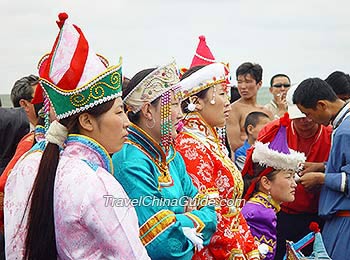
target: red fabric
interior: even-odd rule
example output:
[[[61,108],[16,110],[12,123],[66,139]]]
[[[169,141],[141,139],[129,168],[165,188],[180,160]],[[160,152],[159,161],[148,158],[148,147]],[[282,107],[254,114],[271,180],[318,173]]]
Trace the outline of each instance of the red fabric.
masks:
[[[75,25],[73,25],[79,34],[80,35],[77,47],[71,61],[70,67],[65,74],[58,83],[53,82],[50,77],[50,68],[60,37],[61,31],[56,38],[55,42],[51,51],[48,57],[41,65],[39,69],[39,76],[49,81],[64,90],[74,90],[77,86],[80,80],[84,70],[85,65],[88,55],[89,46],[87,41],[84,36],[80,28]],[[63,25],[68,16],[66,17],[63,15],[57,23],[59,27],[64,29]]]
[[[5,185],[8,177],[17,162],[22,156],[25,153],[30,150],[34,142],[34,132],[30,132],[22,138],[17,147],[15,154],[4,170],[1,176],[0,177],[0,232],[4,233],[4,214],[3,210],[4,194]]]
[[[82,32],[80,28],[75,25],[73,25],[75,29],[76,29],[80,36],[78,42],[75,52],[73,56],[70,64],[70,68],[69,68],[61,79],[56,85],[60,88],[66,90],[72,90],[76,88],[80,80],[83,73],[88,55],[89,47],[88,43]]]
[[[189,134],[182,132],[177,135],[175,143],[177,151],[180,152],[185,162],[187,170],[194,184],[200,192],[211,194],[218,194],[221,201],[228,200],[237,201],[241,198],[243,183],[240,173],[227,156],[222,153],[222,157],[218,156],[217,148],[213,147],[209,150],[208,145],[204,145],[200,140]],[[209,245],[205,246],[203,250],[196,252],[192,259],[257,259],[257,247],[255,243],[254,238],[251,234],[248,226],[241,212],[235,215],[228,215],[229,207],[222,205],[221,208],[217,208],[218,220],[217,230],[212,237]]]
[[[33,104],[38,104],[43,103],[43,90],[40,84],[38,84],[35,91],[34,96],[31,102]]]
[[[326,127],[322,125],[319,128],[319,130],[312,141],[308,140],[307,142],[312,144],[311,147],[303,144],[304,140],[299,137],[292,125],[292,121],[290,121],[286,128],[287,139],[289,148],[300,152],[304,152],[307,158],[306,161],[311,162],[324,162],[328,160],[331,144],[331,139],[332,127],[330,126]],[[317,213],[318,209],[319,192],[307,192],[302,185],[298,183],[296,190],[294,202],[284,203],[281,206],[282,211],[290,214],[311,213]],[[275,120],[264,127],[259,133],[258,140],[266,140],[278,130],[279,126],[279,120]],[[308,149],[306,151],[300,150],[301,146]]]
[[[199,36],[199,39],[200,41],[198,45],[195,53],[209,60],[205,60],[195,55],[193,58],[190,68],[197,66],[203,65],[207,65],[211,64],[215,62],[215,59],[208,46],[207,47],[205,36],[201,35],[203,36]]]

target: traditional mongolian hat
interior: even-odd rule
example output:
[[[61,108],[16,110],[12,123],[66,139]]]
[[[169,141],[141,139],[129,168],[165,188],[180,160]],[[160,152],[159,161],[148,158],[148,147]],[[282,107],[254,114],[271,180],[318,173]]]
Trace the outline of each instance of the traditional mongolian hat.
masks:
[[[207,45],[205,36],[204,35],[200,35],[202,36],[199,36],[199,42],[195,53],[191,63],[190,68],[198,66],[207,65],[211,64],[216,62],[216,61],[210,49]],[[188,69],[186,68],[181,68],[180,71],[180,78]]]
[[[57,22],[60,30],[52,49],[50,53],[44,56],[39,63],[39,68],[40,82],[56,114],[57,119],[63,119],[113,99],[122,95],[122,83],[121,60],[118,65],[109,67],[108,61],[101,56],[96,54],[90,46],[81,29],[67,20],[68,16],[66,13],[61,13]],[[40,98],[38,93],[38,101]]]
[[[296,172],[300,170],[306,159],[305,154],[296,151],[288,147],[286,132],[286,126],[291,122],[287,113],[283,117],[279,119],[280,124],[273,128],[267,133],[256,141],[255,143],[247,152],[246,162],[242,171],[242,176],[249,175],[253,179],[244,196],[244,199],[248,200],[254,192],[256,185],[262,177],[267,175],[274,170],[292,170]],[[254,163],[258,163],[260,166],[267,167],[261,173],[257,174],[254,170]]]
[[[178,85],[180,86],[181,91],[183,99],[185,99],[203,90],[213,86],[217,84],[224,83],[226,82],[225,73],[225,68],[224,64],[220,63],[213,63],[202,68],[192,74],[186,78],[180,81]]]
[[[146,76],[124,99],[124,103],[126,104],[129,111],[136,113],[140,111],[145,102],[149,102],[150,103],[160,97],[161,97],[161,144],[166,151],[169,149],[169,146],[172,141],[171,128],[172,130],[171,113],[171,89],[174,93],[176,98],[180,98],[181,94],[177,85],[179,78],[178,69],[175,61],[173,61],[168,64],[159,67]]]
[[[192,62],[190,68],[201,65],[208,65],[216,62],[216,61],[210,49],[207,45],[205,36],[201,35],[200,37],[199,35],[199,43],[197,47],[196,52],[192,60]]]

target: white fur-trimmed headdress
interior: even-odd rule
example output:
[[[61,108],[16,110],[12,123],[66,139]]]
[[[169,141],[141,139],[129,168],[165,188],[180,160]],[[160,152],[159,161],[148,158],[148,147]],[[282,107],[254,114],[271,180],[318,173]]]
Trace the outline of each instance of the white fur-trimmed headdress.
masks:
[[[281,169],[298,171],[303,163],[305,162],[306,158],[304,153],[298,152],[288,147],[286,136],[286,130],[285,126],[281,126],[272,142],[264,143],[257,141],[255,143],[255,147],[252,155],[252,159],[254,163],[258,163],[263,166],[271,167],[277,170],[283,170]]]
[[[286,127],[291,122],[287,113],[280,120],[280,124],[270,129],[268,133],[258,139],[255,143],[247,152],[246,162],[242,171],[242,176],[249,175],[254,179],[243,198],[248,199],[253,192],[256,184],[260,178],[267,175],[274,170],[292,170],[296,172],[301,169],[306,159],[305,154],[289,148],[287,140]],[[266,169],[258,173],[254,171],[253,163],[257,163],[262,166],[266,167]]]

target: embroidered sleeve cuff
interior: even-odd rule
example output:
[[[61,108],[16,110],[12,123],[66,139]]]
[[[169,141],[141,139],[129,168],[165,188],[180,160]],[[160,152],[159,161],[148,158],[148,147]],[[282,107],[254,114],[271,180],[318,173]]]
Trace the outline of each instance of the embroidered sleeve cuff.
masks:
[[[193,222],[191,218],[190,218],[184,214],[177,214],[176,216],[176,220],[181,223],[181,226],[184,227],[188,227],[193,228],[195,227],[195,223]]]
[[[186,216],[190,219],[191,219],[194,224],[194,226],[196,229],[197,233],[200,233],[205,227],[205,225],[203,221],[198,217],[194,214],[190,213],[185,213]]]
[[[144,246],[146,246],[154,240],[159,236],[167,229],[171,226],[176,222],[176,218],[174,213],[172,211],[166,210],[161,210],[154,215],[149,218],[140,228],[140,239]]]

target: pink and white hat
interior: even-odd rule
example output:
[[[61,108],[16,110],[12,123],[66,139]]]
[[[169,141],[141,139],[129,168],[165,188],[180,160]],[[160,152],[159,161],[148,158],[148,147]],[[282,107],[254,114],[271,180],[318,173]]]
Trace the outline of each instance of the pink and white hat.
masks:
[[[66,118],[73,114],[79,113],[99,104],[106,102],[122,95],[121,88],[122,84],[121,61],[115,66],[108,67],[108,61],[101,56],[96,54],[90,46],[81,29],[77,26],[67,21],[68,15],[65,13],[61,13],[57,22],[60,31],[55,41],[51,52],[42,59],[39,65],[40,82],[52,105],[56,113],[58,119]]]

